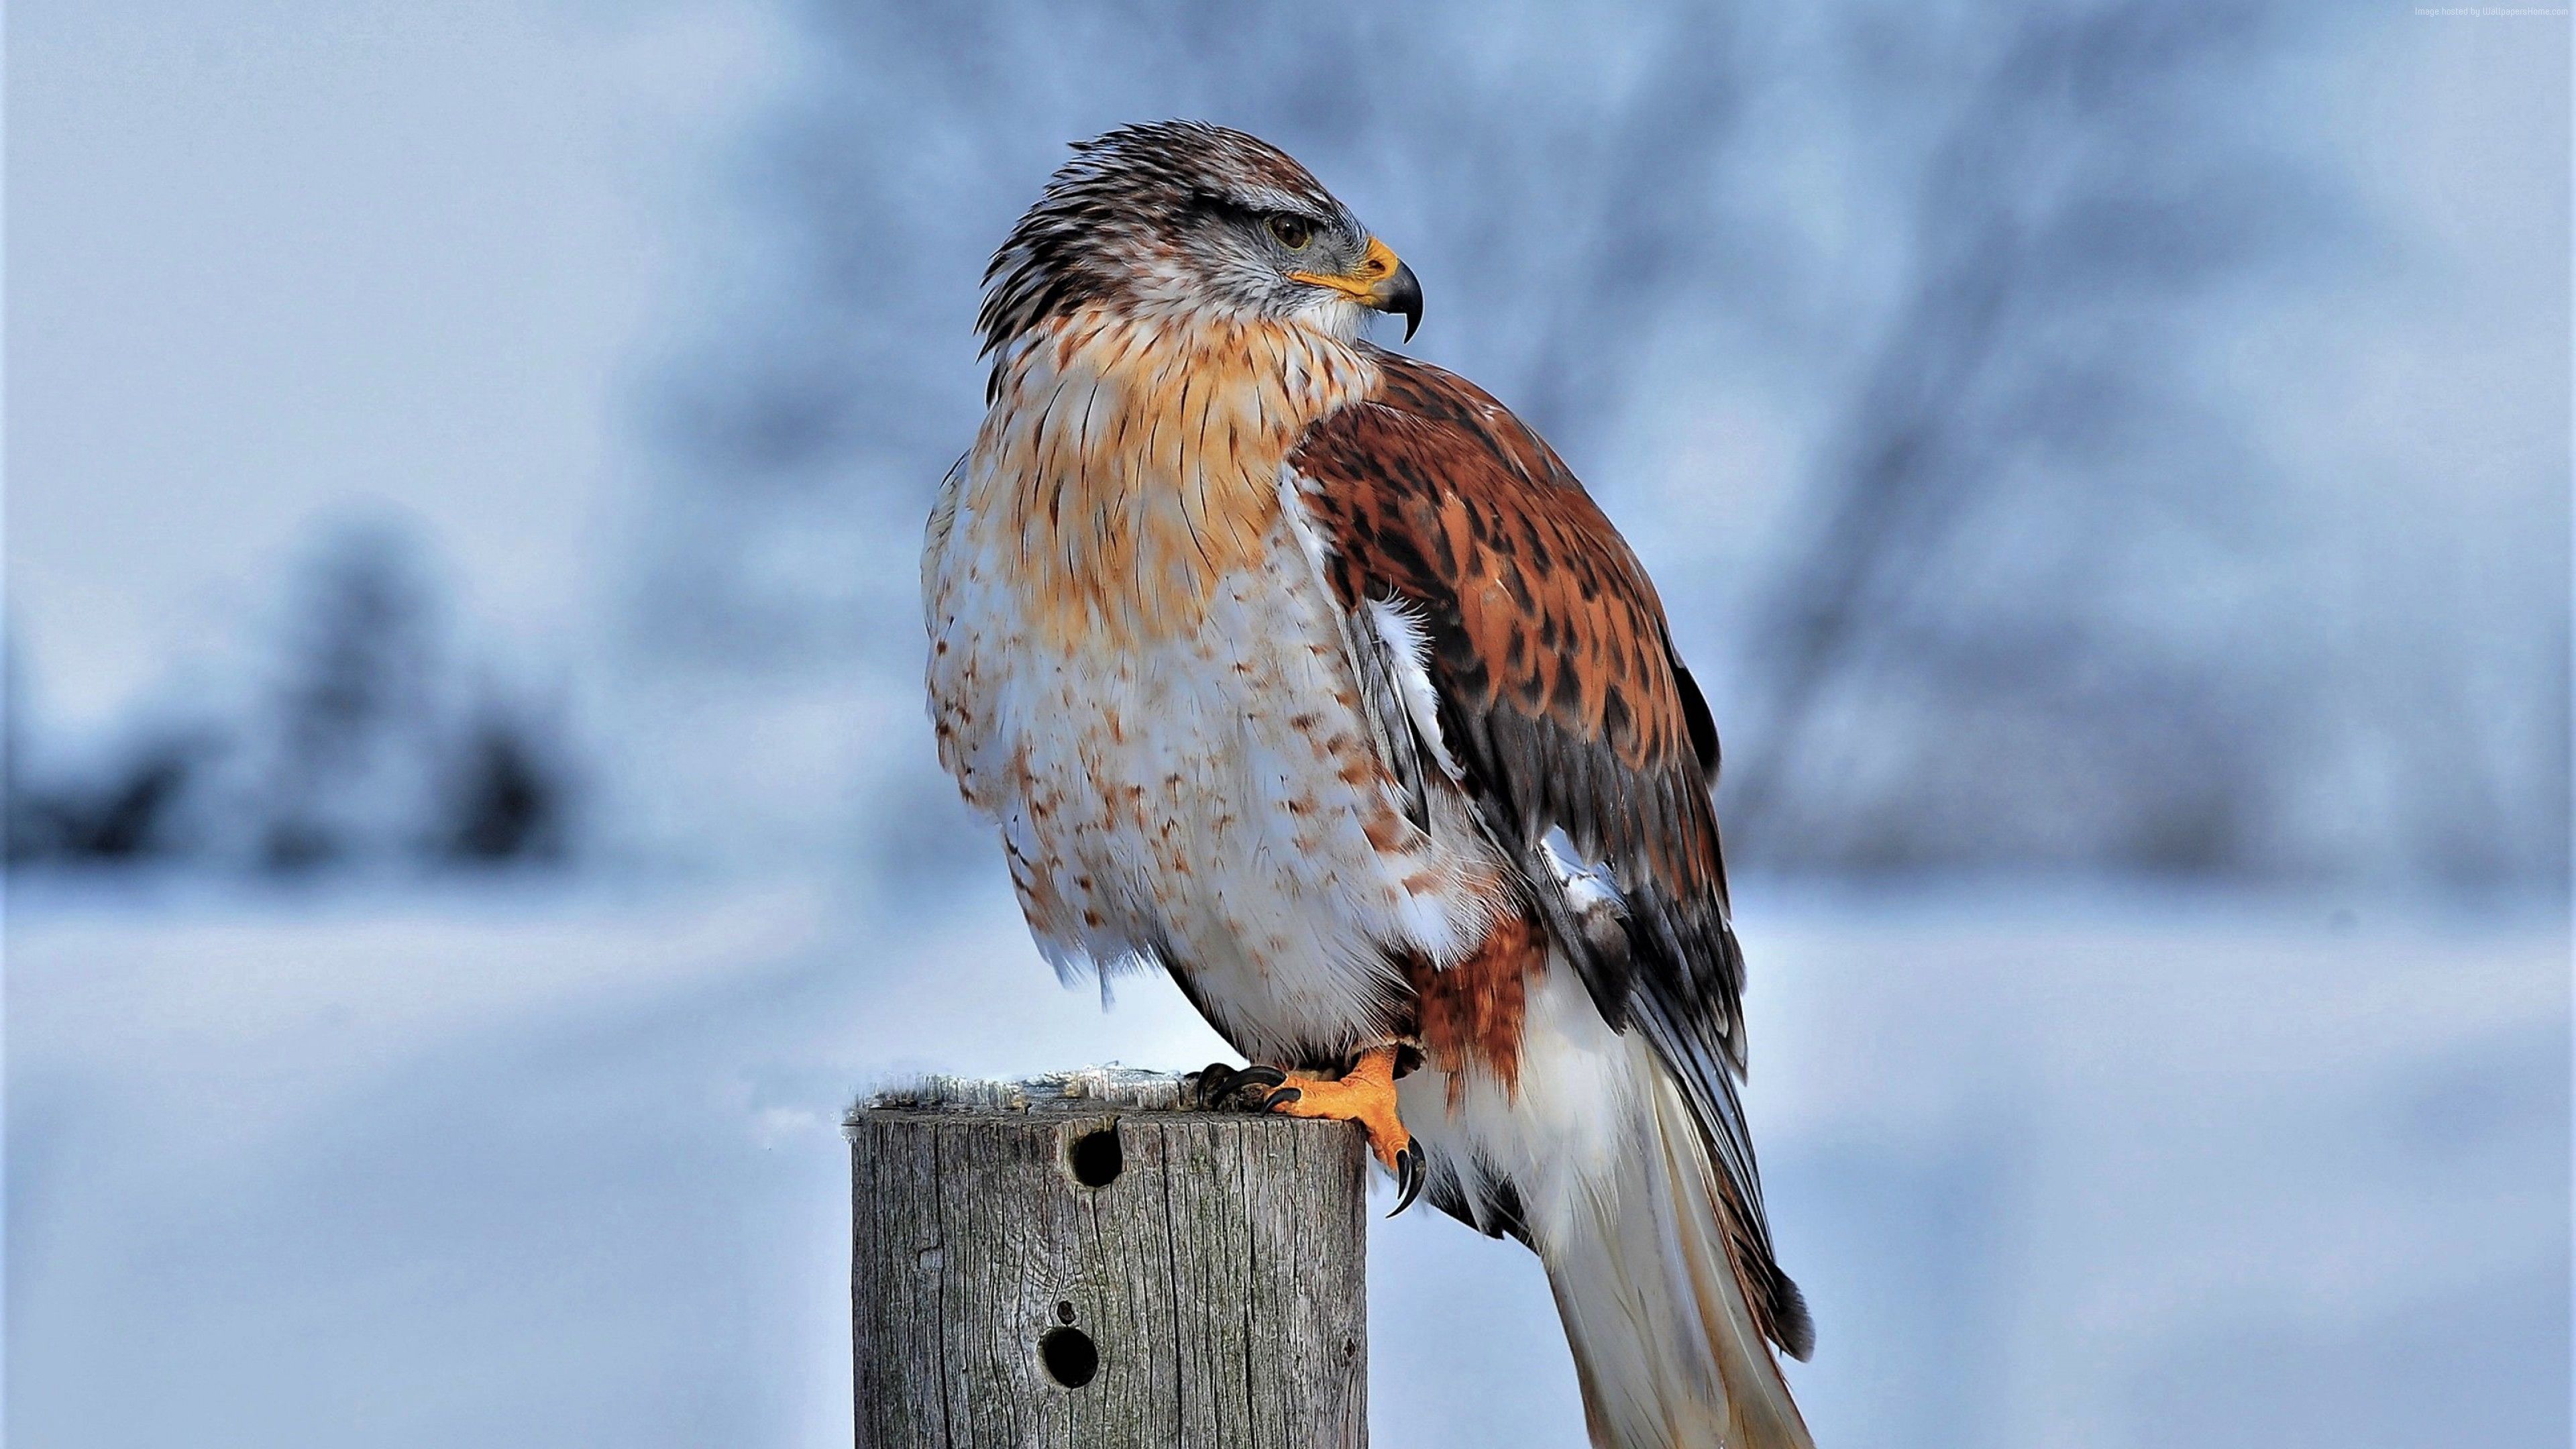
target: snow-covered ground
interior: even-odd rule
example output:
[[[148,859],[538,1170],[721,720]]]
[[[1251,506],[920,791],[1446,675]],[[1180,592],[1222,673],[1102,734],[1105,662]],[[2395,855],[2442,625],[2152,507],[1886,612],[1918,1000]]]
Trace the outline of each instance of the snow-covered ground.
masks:
[[[847,1444],[846,1165],[836,1114],[857,1089],[905,1069],[1014,1072],[1098,1059],[1195,1066],[1220,1048],[1165,985],[1126,981],[1111,1012],[1054,987],[999,893],[970,895],[937,927],[907,932],[858,890],[821,878],[738,891],[595,886],[338,901],[22,885],[8,918],[8,1427],[17,1446]],[[1743,892],[1754,973],[1755,1112],[1781,1251],[1815,1302],[1822,1346],[1794,1378],[1829,1446],[2560,1446],[2568,1436],[2568,935],[2555,913],[2351,912],[2207,897],[1813,896],[1754,881]],[[1389,1447],[1581,1443],[1571,1372],[1534,1261],[1423,1211],[1380,1227],[1371,1259],[1375,1441]]]

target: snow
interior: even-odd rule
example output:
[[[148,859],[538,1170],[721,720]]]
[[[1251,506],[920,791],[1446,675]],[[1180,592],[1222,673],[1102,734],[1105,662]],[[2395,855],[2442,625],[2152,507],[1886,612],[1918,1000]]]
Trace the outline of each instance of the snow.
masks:
[[[1111,1011],[1053,985],[999,888],[977,890],[921,930],[849,882],[820,876],[724,890],[627,884],[314,899],[39,882],[15,892],[9,923],[9,1430],[21,1444],[846,1444],[846,1163],[837,1112],[870,1083],[921,1070],[1008,1074],[1099,1059],[1187,1067],[1226,1053],[1164,983],[1124,980]],[[1822,1346],[1793,1376],[1823,1443],[1909,1445],[2554,1444],[2567,1433],[2568,938],[2554,914],[2402,912],[2350,924],[2308,907],[2201,896],[2029,900],[1994,888],[1952,900],[1795,891],[1745,886],[1753,969],[1754,1111],[1780,1250],[1817,1308]],[[1420,1211],[1381,1226],[1373,1244],[1372,1361],[1376,1442],[1422,1446],[1580,1443],[1579,1406],[1542,1277],[1527,1254]]]

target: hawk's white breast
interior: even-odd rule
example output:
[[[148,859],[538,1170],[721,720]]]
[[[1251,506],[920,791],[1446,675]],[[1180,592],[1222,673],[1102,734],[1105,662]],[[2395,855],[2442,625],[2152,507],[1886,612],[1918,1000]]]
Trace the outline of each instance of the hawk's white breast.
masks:
[[[1317,570],[1318,550],[1281,463],[1308,421],[1370,385],[1365,357],[1302,329],[1223,326],[1184,338],[1095,318],[1024,352],[933,518],[925,565],[932,707],[943,756],[969,801],[999,822],[1016,887],[1041,948],[1065,971],[1151,958],[1171,966],[1235,1045],[1261,1060],[1288,1060],[1355,1047],[1387,1032],[1402,1007],[1401,954],[1448,964],[1482,940],[1501,888],[1471,835],[1410,820],[1361,697],[1341,611]]]

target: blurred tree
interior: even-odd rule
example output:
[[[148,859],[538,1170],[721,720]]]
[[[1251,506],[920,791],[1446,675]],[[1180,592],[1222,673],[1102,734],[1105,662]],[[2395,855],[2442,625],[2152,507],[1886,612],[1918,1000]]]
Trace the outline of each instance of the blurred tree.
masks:
[[[7,859],[12,866],[39,861],[114,865],[133,864],[180,854],[188,840],[180,825],[184,800],[216,752],[206,739],[157,735],[120,754],[97,779],[85,782],[56,780],[38,788],[21,781],[11,783],[7,824]]]
[[[370,522],[342,526],[327,537],[302,572],[289,607],[267,728],[271,747],[256,809],[261,822],[258,856],[273,871],[300,871],[356,854],[385,855],[409,822],[423,818],[433,670],[431,590],[411,534],[387,523]]]
[[[2223,572],[2226,552],[2259,545],[2277,491],[2227,413],[2194,397],[2185,342],[2203,298],[2316,239],[2330,212],[2308,173],[2205,116],[2221,72],[2272,52],[2265,6],[2186,8],[2115,0],[2017,10],[1950,38],[1975,79],[1956,97],[1906,96],[1923,113],[1943,116],[1911,196],[1904,290],[1843,408],[1808,508],[1813,526],[1770,579],[1759,676],[1767,704],[1733,802],[1742,835],[1774,860],[1890,866],[2103,864],[2215,874],[2250,868],[2280,733],[2262,728],[2265,701],[2291,679],[2231,670],[2171,644],[2174,621],[2153,615],[2199,608],[2165,587],[2125,596],[2118,583],[2160,571]],[[2264,651],[2297,678],[2316,662]]]
[[[440,821],[432,838],[435,853],[454,862],[485,865],[561,859],[567,847],[568,772],[557,763],[559,754],[520,712],[487,703],[463,733],[440,794]]]
[[[1948,103],[1902,85],[1868,89],[1888,121],[1940,115],[1900,225],[1909,242],[1903,285],[1819,455],[1801,536],[1767,581],[1754,716],[1730,808],[1759,859],[1811,867],[2103,869],[2233,876],[2404,871],[2453,885],[2555,880],[2567,870],[2565,789],[2536,811],[2505,780],[2565,780],[2565,612],[2539,613],[2502,638],[2531,671],[2497,695],[2498,665],[2467,592],[2412,600],[2413,619],[2352,653],[2346,602],[2320,592],[2347,565],[2389,572],[2291,470],[2319,465],[2270,443],[2284,424],[2223,383],[2213,354],[2261,311],[2260,289],[2290,291],[2340,273],[2364,296],[2361,237],[2382,248],[2393,219],[2368,215],[2350,179],[2322,168],[2308,138],[2241,119],[2290,58],[2333,43],[2332,22],[2265,1],[2183,9],[2134,0],[2080,0],[1980,17],[1942,47],[1972,80]],[[2353,759],[2370,755],[2404,783],[2376,809]],[[2342,788],[2345,820],[2327,828],[2300,819],[2303,801]],[[2460,647],[2409,651],[2402,641],[2423,626],[2455,633]]]
[[[9,692],[7,853],[13,867],[49,862],[126,865],[155,860],[186,860],[293,875],[424,862],[491,864],[561,860],[571,849],[574,750],[566,730],[487,677],[471,710],[455,707],[461,692],[438,644],[440,611],[434,575],[412,533],[397,521],[371,520],[331,527],[290,578],[272,647],[269,689],[234,702],[190,689],[145,710],[122,744],[88,767],[54,766],[31,779],[17,689]]]

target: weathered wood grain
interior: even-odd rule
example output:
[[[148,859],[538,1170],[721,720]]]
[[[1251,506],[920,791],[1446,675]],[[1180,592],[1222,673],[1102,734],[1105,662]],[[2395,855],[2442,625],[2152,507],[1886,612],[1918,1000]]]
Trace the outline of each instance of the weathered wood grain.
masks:
[[[1365,1156],[1360,1133],[1345,1124],[1182,1109],[1175,1078],[1091,1071],[1024,1084],[942,1082],[876,1099],[851,1113],[857,1444],[866,1449],[1353,1449],[1365,1445]],[[1117,1169],[1106,1176],[1102,1150],[1096,1134],[1115,1134]],[[1098,1358],[1089,1380],[1074,1384],[1085,1342]]]

